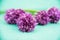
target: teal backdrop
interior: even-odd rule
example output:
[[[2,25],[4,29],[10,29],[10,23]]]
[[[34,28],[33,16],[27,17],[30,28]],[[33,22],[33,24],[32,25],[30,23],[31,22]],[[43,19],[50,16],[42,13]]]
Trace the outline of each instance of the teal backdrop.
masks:
[[[38,10],[43,9],[47,9],[51,7],[55,6],[59,8],[60,7],[59,3],[60,5],[60,0],[1,0],[0,3],[0,4],[2,7],[0,7],[2,11],[3,10],[4,10],[12,8],[16,8],[29,9],[34,9]],[[2,4],[3,5],[1,5],[1,4]]]
[[[6,23],[4,19],[5,12],[0,12],[3,14],[0,14],[0,40],[60,40],[60,21],[56,24],[52,24],[48,23],[48,24],[43,26],[39,25],[36,26],[34,30],[34,31],[27,33],[25,31],[25,33],[18,30],[18,29],[17,25],[11,25]],[[59,9],[60,9],[60,0],[0,0],[0,11],[6,11],[7,9],[16,8],[14,9],[20,8],[25,10],[48,10],[50,8],[55,6],[56,7]],[[34,11],[34,12],[35,12],[36,11]]]

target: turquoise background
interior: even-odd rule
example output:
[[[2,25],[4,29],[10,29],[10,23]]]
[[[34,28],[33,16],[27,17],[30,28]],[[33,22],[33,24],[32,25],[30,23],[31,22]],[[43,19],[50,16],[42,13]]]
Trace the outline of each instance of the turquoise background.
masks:
[[[3,14],[0,14],[0,40],[60,40],[60,21],[56,24],[52,24],[48,23],[48,24],[43,26],[39,25],[36,26],[34,30],[34,31],[27,33],[26,33],[19,31],[17,25],[11,25],[6,23],[4,19],[4,14],[5,16],[4,12],[0,12]],[[21,8],[27,10],[43,10],[43,9],[47,10],[47,9],[52,7],[55,6],[58,8],[60,8],[60,0],[0,0],[0,11],[6,11],[7,9],[16,8],[14,9]]]
[[[0,2],[2,5],[0,10],[4,10],[12,8],[16,8],[29,9],[34,9],[38,10],[43,9],[47,9],[51,7],[55,6],[59,8],[60,7],[59,3],[60,5],[60,0],[1,0],[1,2]]]

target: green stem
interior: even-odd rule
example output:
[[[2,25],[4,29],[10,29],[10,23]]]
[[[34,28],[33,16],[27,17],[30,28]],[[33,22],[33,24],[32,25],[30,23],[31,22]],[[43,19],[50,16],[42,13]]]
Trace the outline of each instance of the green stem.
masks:
[[[38,11],[36,10],[26,10],[24,11],[29,12],[33,15]],[[0,15],[1,14],[5,13],[5,11],[0,11]]]
[[[29,12],[33,15],[38,11],[36,10],[24,10],[28,12]]]

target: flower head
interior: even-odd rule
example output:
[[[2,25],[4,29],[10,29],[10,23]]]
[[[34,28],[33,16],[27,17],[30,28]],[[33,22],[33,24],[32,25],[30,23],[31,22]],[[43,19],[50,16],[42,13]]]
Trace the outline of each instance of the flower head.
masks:
[[[38,23],[39,24],[44,25],[48,23],[49,21],[49,17],[46,11],[44,10],[38,12],[37,13],[35,17]]]
[[[22,15],[19,19],[18,17],[17,23],[19,30],[23,31],[24,32],[28,32],[32,31],[35,27],[36,23],[36,19],[30,14],[27,13],[23,14],[23,17]]]
[[[18,10],[12,9],[6,11],[5,19],[7,23],[12,24],[16,24],[16,20],[23,14],[25,13],[25,11],[21,9],[16,9]]]
[[[59,10],[55,7],[53,7],[49,9],[48,12],[51,24],[52,23],[57,23],[59,20],[60,16],[59,15]]]

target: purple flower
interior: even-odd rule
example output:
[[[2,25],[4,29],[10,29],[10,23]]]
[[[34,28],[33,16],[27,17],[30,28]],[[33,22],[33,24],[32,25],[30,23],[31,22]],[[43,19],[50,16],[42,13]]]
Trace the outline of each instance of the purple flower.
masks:
[[[50,23],[57,23],[59,20],[59,16],[60,18],[59,13],[60,15],[59,10],[55,7],[53,7],[49,9],[48,12],[50,20]]]
[[[44,10],[38,12],[37,13],[35,17],[37,21],[38,24],[44,25],[48,23],[49,21],[49,17],[46,11]]]
[[[23,17],[22,15],[19,19],[18,17],[17,23],[19,30],[23,31],[24,32],[28,32],[32,31],[35,27],[36,23],[36,19],[30,14],[27,13],[23,14]]]
[[[16,9],[11,9],[6,11],[5,19],[7,23],[12,24],[16,24],[16,21],[23,13],[24,15],[25,11],[20,9],[14,10]]]

